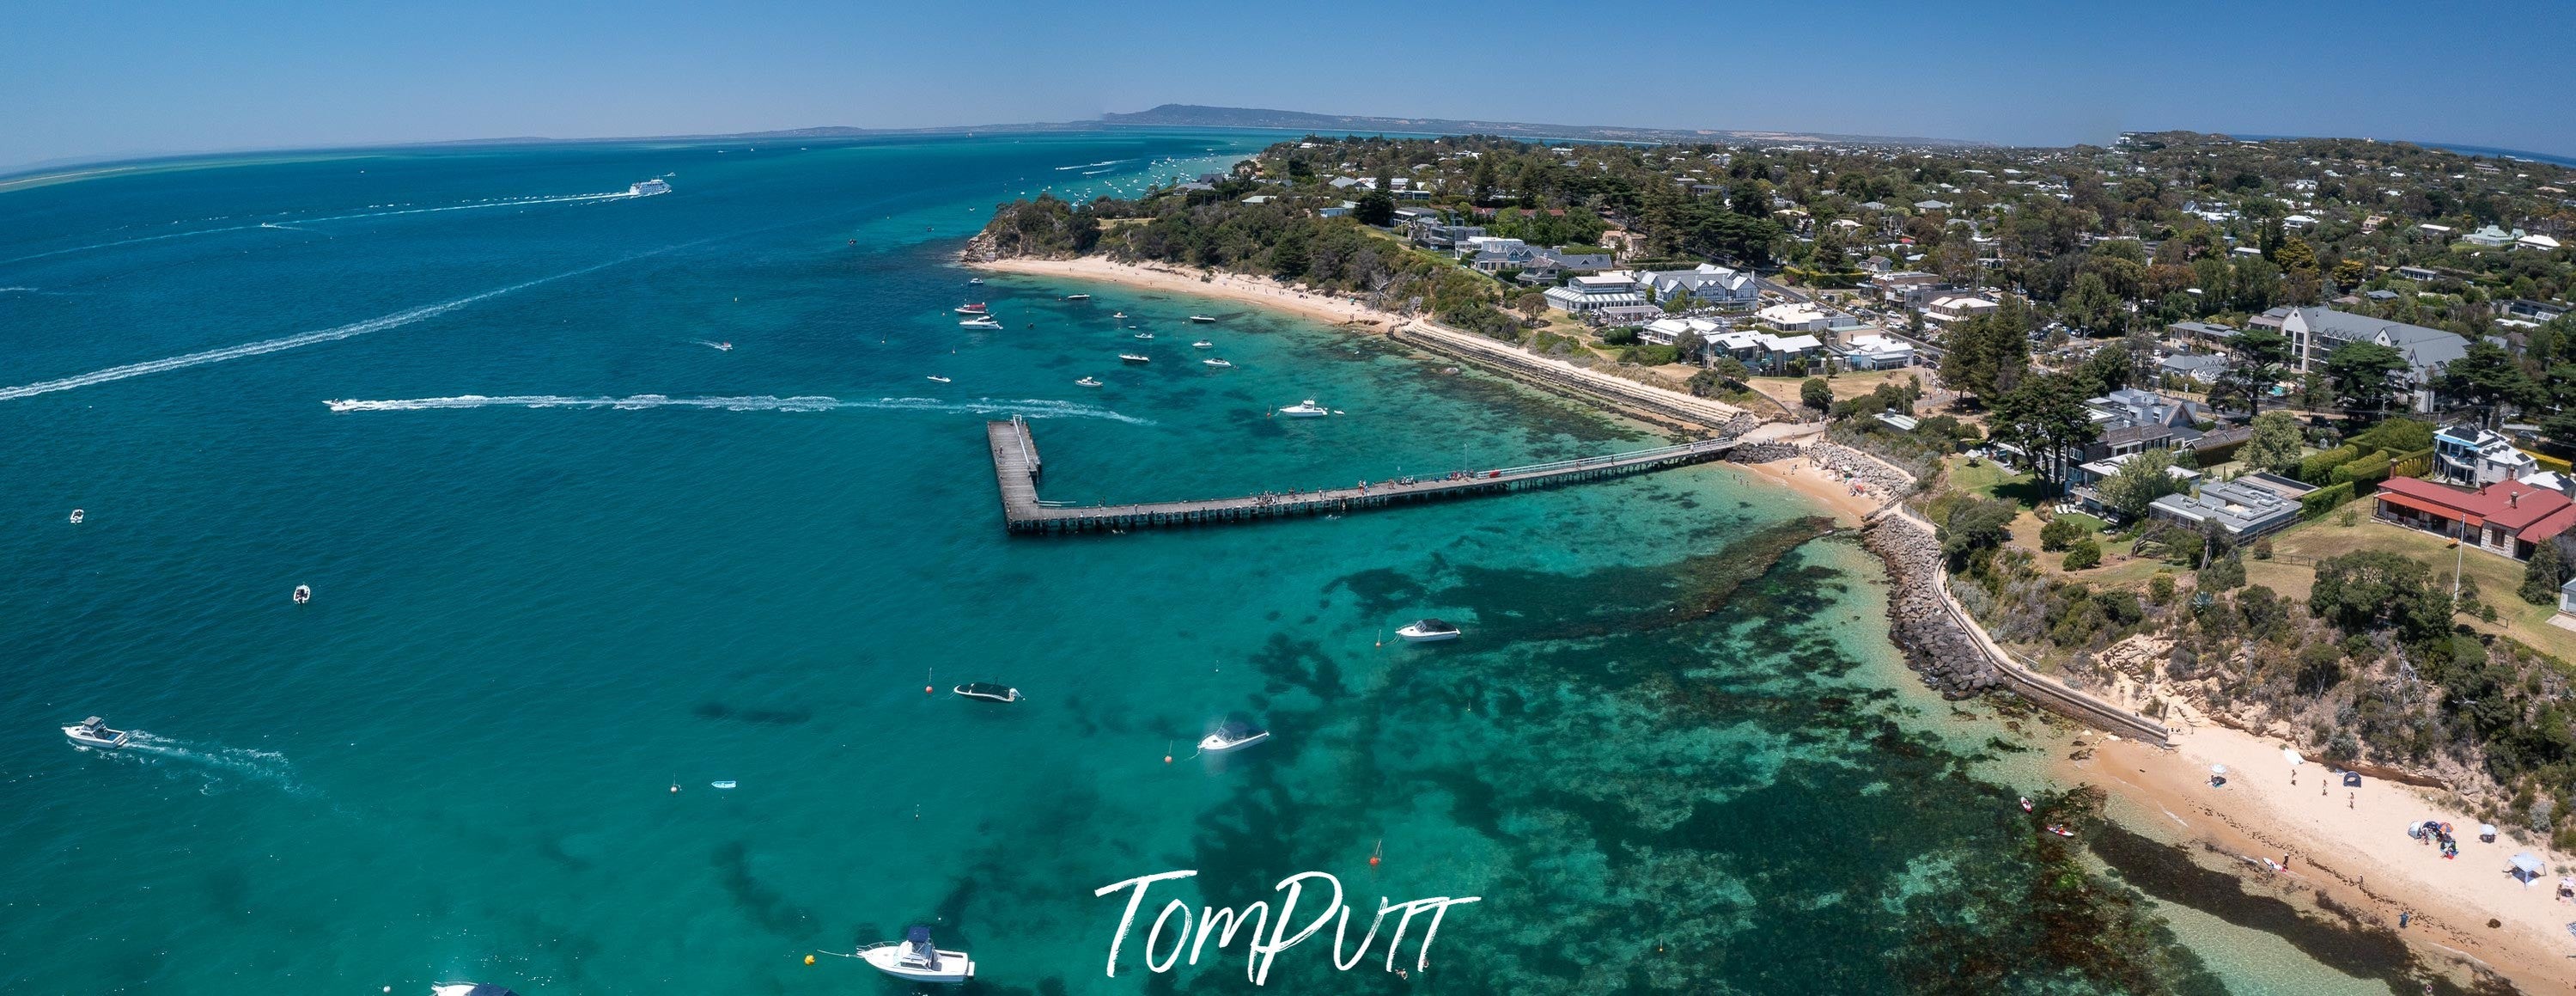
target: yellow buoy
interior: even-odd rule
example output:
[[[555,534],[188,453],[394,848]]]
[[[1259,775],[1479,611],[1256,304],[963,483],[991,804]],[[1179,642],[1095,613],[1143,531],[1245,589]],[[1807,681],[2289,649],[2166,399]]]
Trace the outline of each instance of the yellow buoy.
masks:
[[[809,954],[804,957],[804,963],[809,966],[815,964],[816,960],[814,955]]]

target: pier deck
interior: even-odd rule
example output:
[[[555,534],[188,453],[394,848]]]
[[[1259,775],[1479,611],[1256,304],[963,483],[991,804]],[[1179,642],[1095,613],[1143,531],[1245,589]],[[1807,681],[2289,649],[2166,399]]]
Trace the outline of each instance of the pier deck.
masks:
[[[1052,533],[1231,523],[1295,516],[1335,514],[1388,507],[1402,503],[1491,494],[1634,474],[1720,459],[1737,445],[1731,438],[1519,467],[1494,469],[1344,488],[1285,492],[1216,499],[1070,507],[1041,500],[1036,490],[1041,467],[1027,422],[1016,419],[988,422],[988,439],[1007,529],[1016,533]]]

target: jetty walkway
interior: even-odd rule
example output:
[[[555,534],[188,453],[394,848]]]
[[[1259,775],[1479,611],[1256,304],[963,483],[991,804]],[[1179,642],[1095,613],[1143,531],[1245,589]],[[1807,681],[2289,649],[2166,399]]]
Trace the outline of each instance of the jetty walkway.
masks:
[[[1634,474],[1720,459],[1737,445],[1735,438],[1705,440],[1667,447],[1524,466],[1401,479],[1344,488],[1280,492],[1219,499],[1085,506],[1045,502],[1036,493],[1043,466],[1027,422],[1014,416],[1012,420],[987,422],[988,438],[1006,526],[1011,532],[1041,534],[1231,523],[1296,516],[1335,515],[1405,503],[1492,494]]]

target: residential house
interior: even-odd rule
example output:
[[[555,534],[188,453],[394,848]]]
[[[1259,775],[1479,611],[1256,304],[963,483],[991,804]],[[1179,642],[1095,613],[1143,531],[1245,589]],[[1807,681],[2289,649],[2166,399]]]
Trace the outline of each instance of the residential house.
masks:
[[[1417,223],[1409,232],[1410,238],[1417,244],[1429,248],[1446,251],[1453,250],[1471,239],[1484,236],[1487,229],[1481,226],[1447,224],[1434,216]]]
[[[1782,303],[1763,308],[1756,314],[1756,318],[1775,329],[1785,332],[1802,332],[1809,333],[1826,331],[1830,324],[1832,316],[1810,304],[1802,303]]]
[[[2121,466],[2139,457],[2142,452],[2132,452],[2083,463],[2070,469],[2067,478],[2070,494],[2089,511],[2099,513],[2112,512],[2095,487],[2103,480],[2118,472]],[[2204,475],[2195,469],[2169,465],[2165,470],[2166,475],[2181,484],[2183,491],[2188,492]]]
[[[2538,323],[2546,323],[2567,314],[2572,308],[2564,302],[2546,302],[2520,298],[2512,298],[2496,303],[2496,310],[2500,316],[2516,318]]]
[[[1944,324],[1992,312],[2000,307],[1998,302],[1982,297],[1970,295],[1951,295],[1937,298],[1929,302],[1923,309],[1924,317],[1927,321]]]
[[[2194,321],[2182,321],[2169,324],[2166,330],[2172,335],[2186,340],[2209,344],[2221,344],[2239,335],[2239,330],[2228,326]]]
[[[1681,318],[1667,317],[1647,324],[1638,330],[1640,340],[1647,343],[1661,345],[1675,345],[1680,336],[1686,333],[1698,335],[1704,343],[1727,327],[1721,323],[1707,318]]]
[[[1636,274],[1637,288],[1660,302],[1670,301],[1680,293],[1686,293],[1702,306],[1730,312],[1751,311],[1759,302],[1759,281],[1753,274],[1711,264],[1703,263],[1688,271],[1641,271]]]
[[[2433,436],[2434,456],[2432,477],[2444,482],[2467,487],[2481,487],[2499,482],[2519,480],[2539,470],[2537,458],[2516,448],[2510,438],[2476,425],[2456,424],[2438,429]]]
[[[2436,280],[2440,275],[2430,268],[2408,265],[2396,267],[2393,273],[2400,278],[2420,282],[2430,282]]]
[[[2332,351],[2350,343],[2368,342],[2393,348],[2405,358],[2409,366],[2407,378],[2413,389],[2413,408],[2418,411],[2432,411],[2432,383],[2448,363],[2465,355],[2468,340],[2446,331],[2318,307],[2293,308],[2282,321],[2282,331],[2290,337],[2298,371],[2303,373],[2320,368]]]
[[[1816,336],[1803,334],[1783,336],[1764,332],[1745,330],[1730,330],[1708,337],[1710,363],[1721,355],[1732,356],[1753,370],[1776,374],[1784,371],[1788,363],[1794,360],[1803,360],[1821,351],[1822,343]]]
[[[2266,473],[2254,473],[2227,481],[2205,484],[2192,493],[2163,496],[2151,504],[2148,517],[2198,528],[2214,525],[2231,538],[2241,542],[2283,529],[2297,522],[2300,511],[2299,498],[2315,488],[2296,481]]]
[[[1645,306],[1649,303],[1636,289],[1634,282],[1621,275],[1576,276],[1564,286],[1548,288],[1543,295],[1551,306],[1570,314],[1581,315],[1593,314],[1609,308]]]
[[[2489,224],[2462,237],[2462,241],[2485,247],[2498,247],[2511,244],[2527,234],[2522,229],[2515,229],[2509,232],[2493,224]]]
[[[2203,384],[2215,384],[2226,367],[2228,362],[2222,357],[2203,354],[2174,354],[2159,361],[2159,371],[2162,375],[2184,378]]]
[[[2515,559],[2527,559],[2539,543],[2546,542],[2576,523],[2576,503],[2561,493],[2521,481],[2501,481],[2475,491],[2414,478],[2394,477],[2380,483],[2373,514],[2385,521],[2461,540],[2467,545]]]
[[[1913,365],[1915,357],[1915,347],[1910,343],[1884,335],[1851,336],[1836,352],[1848,370],[1880,370],[1899,369]]]
[[[1939,275],[1920,271],[1901,271],[1888,273],[1871,278],[1870,282],[1884,300],[1904,308],[1919,308],[1950,288]]]

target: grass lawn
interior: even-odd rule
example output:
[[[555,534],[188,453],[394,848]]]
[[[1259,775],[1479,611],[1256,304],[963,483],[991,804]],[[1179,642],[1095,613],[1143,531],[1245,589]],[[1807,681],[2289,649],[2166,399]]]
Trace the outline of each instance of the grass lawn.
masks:
[[[2497,624],[2469,623],[2479,630],[2507,635],[2562,660],[2576,661],[2576,633],[2549,625],[2556,606],[2527,604],[2516,595],[2524,574],[2524,563],[2475,548],[2456,550],[2446,538],[2369,519],[2365,506],[2356,506],[2364,514],[2353,527],[2338,526],[2333,515],[2297,526],[2273,537],[2275,555],[2321,559],[2366,549],[2398,553],[2429,565],[2436,583],[2447,587],[2456,563],[2464,576],[2474,578],[2482,600],[2500,612]],[[2304,603],[2313,585],[2314,567],[2306,565],[2246,559],[2249,583],[2262,584]]]

